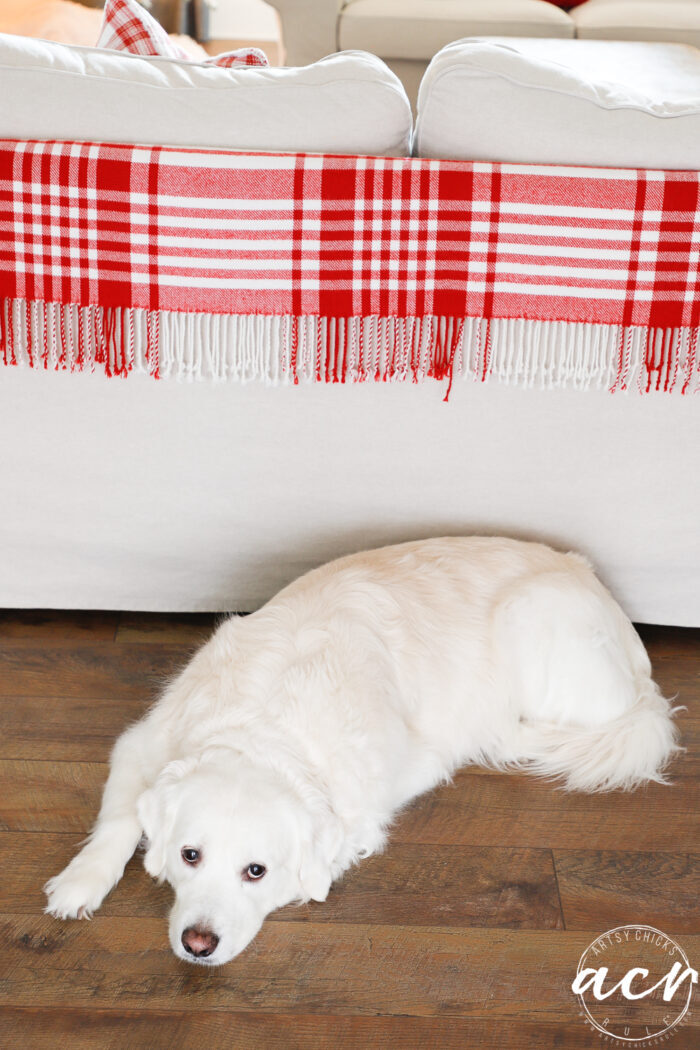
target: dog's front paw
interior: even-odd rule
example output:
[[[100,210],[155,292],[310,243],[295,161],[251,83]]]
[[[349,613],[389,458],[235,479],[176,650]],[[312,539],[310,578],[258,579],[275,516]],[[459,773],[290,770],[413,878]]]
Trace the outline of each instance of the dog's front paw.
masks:
[[[97,863],[85,860],[79,855],[58,875],[48,881],[44,888],[48,901],[45,911],[58,919],[79,918],[90,918],[93,912],[98,908],[111,888],[111,881],[106,880],[104,870]]]

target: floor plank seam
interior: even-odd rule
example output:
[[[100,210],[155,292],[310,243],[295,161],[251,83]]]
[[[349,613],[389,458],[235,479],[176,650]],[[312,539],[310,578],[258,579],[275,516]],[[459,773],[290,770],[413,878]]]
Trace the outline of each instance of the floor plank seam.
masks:
[[[566,931],[567,929],[559,881],[559,876],[557,868],[554,850],[550,849],[549,851],[551,860],[559,906],[559,910],[562,924],[562,929]]]

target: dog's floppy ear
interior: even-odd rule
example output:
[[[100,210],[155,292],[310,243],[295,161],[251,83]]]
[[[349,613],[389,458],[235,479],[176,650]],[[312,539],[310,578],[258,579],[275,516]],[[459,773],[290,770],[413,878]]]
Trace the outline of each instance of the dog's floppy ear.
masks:
[[[315,815],[313,831],[302,844],[298,875],[304,899],[310,899],[321,902],[326,901],[333,878],[333,864],[337,857],[342,843],[343,834],[340,822],[330,810]]]
[[[167,848],[173,828],[176,812],[176,785],[198,763],[192,759],[171,762],[161,773],[153,787],[143,792],[137,802],[137,812],[140,823],[148,841],[144,861],[144,867],[149,874],[160,881],[164,879],[167,856]]]
[[[162,797],[162,793],[157,785],[145,791],[139,798],[137,804],[137,811],[139,819],[147,840],[146,852],[144,858],[144,867],[151,876],[162,882],[166,861],[166,853],[168,837],[168,831],[173,828],[164,826],[173,823],[166,818]]]

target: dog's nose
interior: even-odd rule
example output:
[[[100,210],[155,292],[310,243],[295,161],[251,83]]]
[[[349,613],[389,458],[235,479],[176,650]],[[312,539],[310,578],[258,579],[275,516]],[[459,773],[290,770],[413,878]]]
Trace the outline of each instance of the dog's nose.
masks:
[[[216,948],[219,942],[219,937],[211,931],[194,926],[184,929],[181,939],[183,946],[188,953],[198,958],[206,958],[212,954]]]

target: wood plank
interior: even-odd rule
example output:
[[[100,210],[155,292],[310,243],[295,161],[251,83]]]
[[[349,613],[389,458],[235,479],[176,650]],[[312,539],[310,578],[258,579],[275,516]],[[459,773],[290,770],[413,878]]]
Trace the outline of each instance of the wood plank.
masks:
[[[347,873],[333,888],[326,903],[284,908],[275,918],[296,921],[370,922],[403,925],[483,926],[517,929],[555,929],[563,927],[550,850],[510,849],[475,847],[432,846],[428,851],[423,846],[395,843],[382,855],[369,858]]]
[[[118,646],[110,642],[55,648],[39,645],[17,645],[0,641],[0,698],[23,696],[48,698],[69,697],[153,700],[165,682],[185,665],[189,655],[182,647],[161,645],[145,646]]]
[[[121,615],[115,638],[116,643],[143,644],[172,644],[187,647],[197,647],[209,639],[218,623],[225,618],[225,614],[166,614],[125,612]]]
[[[557,887],[550,851],[449,847],[431,847],[429,851],[414,845],[397,845],[381,856],[370,858],[349,872],[334,886],[326,903],[289,906],[274,914],[274,921],[506,927],[554,930],[562,926]],[[44,882],[66,865],[75,852],[76,838],[70,835],[0,832],[0,856],[4,875],[2,893],[3,910],[14,913],[40,913],[45,903],[41,889]],[[101,907],[99,915],[155,916],[164,914],[172,900],[169,888],[156,885],[145,872],[138,854],[129,864],[122,881]]]
[[[695,778],[677,778],[672,786],[652,784],[633,793],[590,795],[563,792],[531,777],[509,774],[482,776],[464,772],[457,775],[452,784],[421,797],[400,816],[392,832],[389,845],[401,843],[547,849],[579,848],[583,834],[589,849],[677,852],[692,848],[700,836],[700,784]],[[86,832],[95,820],[108,767],[104,764],[1,760],[0,765],[0,830],[22,831]]]
[[[78,763],[0,760],[0,830],[51,831],[74,832],[84,836],[93,824],[97,814],[108,767],[101,763]]]
[[[700,705],[700,630],[673,628],[648,625],[637,627],[652,662],[653,674],[664,695],[671,697],[678,695],[677,703],[684,704],[690,702],[695,705]],[[700,711],[695,706],[696,717],[700,717]]]
[[[119,619],[119,612],[39,610],[0,610],[0,643],[25,644],[46,646],[69,645],[99,641],[113,642]]]
[[[127,726],[144,715],[148,706],[146,699],[131,699],[68,697],[19,697],[0,698],[0,757],[4,759],[56,761],[107,762],[115,740]]]
[[[41,914],[47,904],[42,888],[47,880],[61,871],[77,852],[85,833],[62,834],[15,832],[0,832],[0,862],[8,877],[2,886],[1,901],[2,911],[18,914]],[[124,877],[108,897],[98,913],[107,916],[165,916],[172,902],[172,892],[166,884],[160,886],[144,871],[140,849],[126,867]]]
[[[0,1002],[3,1006],[177,1010],[185,1001],[192,1012],[220,1009],[239,1012],[328,1013],[351,1015],[455,1016],[515,1021],[524,1016],[531,1022],[569,1025],[576,1016],[576,1005],[570,986],[579,956],[590,941],[589,933],[558,931],[524,931],[287,922],[267,923],[248,950],[225,966],[205,971],[176,960],[167,943],[165,921],[147,918],[96,917],[89,923],[60,923],[49,916],[0,916],[0,936],[5,947],[0,960]],[[692,957],[700,956],[700,937],[684,937],[683,946]]]
[[[591,1050],[593,1044],[590,1032],[579,1019],[565,1025],[547,1025],[522,1018],[515,1022],[476,1018],[408,1017],[351,1017],[335,1015],[232,1013],[225,1010],[205,1011],[175,1010],[171,1012],[73,1009],[6,1008],[0,1015],[0,1046],[27,1046],[34,1050],[56,1050],[56,1046],[67,1045],[73,1050],[119,1050],[141,1047],[151,1050],[172,1050],[176,1047],[202,1046],[210,1050],[232,1050],[264,1047],[268,1050],[363,1050],[395,1047],[401,1050],[557,1050]]]
[[[700,776],[700,718],[692,718],[682,714],[677,717],[680,731],[680,743],[686,750],[674,763],[671,770],[671,781],[675,780],[677,776],[691,776],[696,777]]]
[[[565,921],[567,929],[600,931],[620,925],[642,922],[665,931],[672,929],[679,933],[700,933],[700,855],[689,853],[647,853],[586,850],[555,851],[555,863]]]
[[[582,840],[592,849],[678,852],[697,843],[700,833],[700,785],[696,779],[676,777],[673,786],[651,784],[632,793],[617,792],[599,795],[564,792],[543,781],[522,775],[501,774],[488,777],[462,772],[457,775],[452,785],[438,789],[413,803],[400,818],[392,834],[392,842],[430,843],[563,849],[580,847]]]

